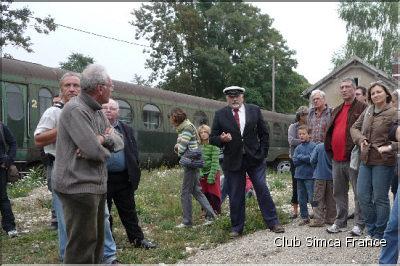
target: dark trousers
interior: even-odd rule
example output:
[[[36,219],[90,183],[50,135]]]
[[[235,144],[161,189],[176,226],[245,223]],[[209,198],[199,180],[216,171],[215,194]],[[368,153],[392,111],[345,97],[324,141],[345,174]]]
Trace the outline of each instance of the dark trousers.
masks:
[[[113,220],[111,213],[112,203],[114,202],[116,206],[119,216],[127,234],[129,242],[133,243],[140,240],[144,239],[143,231],[139,225],[134,196],[134,192],[132,186],[129,182],[127,172],[122,172],[118,173],[109,173],[108,181],[107,200],[107,205],[110,212],[110,216],[109,218],[111,230],[112,230]],[[113,182],[109,181],[113,180]]]
[[[249,176],[253,184],[257,197],[258,204],[263,218],[268,228],[270,228],[279,223],[277,216],[275,205],[266,184],[266,164],[262,163],[254,167],[249,167],[244,156],[244,159],[240,171],[225,171],[225,178],[227,178],[227,182],[230,207],[231,229],[232,231],[242,233],[243,231],[245,219],[245,197],[246,171]]]
[[[0,193],[1,200],[0,205],[0,209],[2,218],[1,222],[3,230],[7,232],[13,230],[15,230],[15,219],[12,210],[11,206],[10,201],[7,194],[7,188],[6,171],[4,168],[0,168],[0,186],[1,184]]]
[[[65,194],[56,192],[60,199],[62,204],[66,227],[67,237],[67,241],[64,258],[64,264],[97,264],[102,261],[104,244],[104,216],[106,195],[104,194],[99,195],[86,193],[76,194]]]

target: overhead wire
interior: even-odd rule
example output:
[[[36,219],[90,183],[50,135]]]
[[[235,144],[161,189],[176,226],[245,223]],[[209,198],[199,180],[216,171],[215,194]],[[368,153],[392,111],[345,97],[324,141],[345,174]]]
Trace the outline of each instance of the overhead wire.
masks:
[[[138,43],[128,41],[117,38],[104,35],[96,33],[81,29],[65,25],[57,23],[54,22],[55,25],[58,26],[66,28],[72,30],[100,37],[108,39],[125,43],[144,47],[151,48],[150,46]],[[34,19],[36,19],[38,18],[31,16],[27,16]]]

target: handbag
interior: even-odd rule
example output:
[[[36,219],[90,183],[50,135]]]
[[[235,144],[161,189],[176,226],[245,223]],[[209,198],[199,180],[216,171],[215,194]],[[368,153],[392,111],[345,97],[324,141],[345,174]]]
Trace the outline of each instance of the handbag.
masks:
[[[355,145],[352,150],[351,152],[350,159],[350,168],[354,170],[358,170],[360,163],[360,147],[357,145]]]
[[[17,168],[14,164],[12,164],[8,167],[6,175],[7,174],[6,179],[7,177],[7,182],[13,183],[21,179],[21,176]],[[3,125],[0,122],[0,134],[2,142],[6,145],[6,143],[4,135]]]
[[[193,150],[187,149],[186,149],[185,153],[182,155],[179,161],[179,164],[184,167],[191,168],[203,168],[205,163],[202,154],[202,152],[200,148],[198,148]]]

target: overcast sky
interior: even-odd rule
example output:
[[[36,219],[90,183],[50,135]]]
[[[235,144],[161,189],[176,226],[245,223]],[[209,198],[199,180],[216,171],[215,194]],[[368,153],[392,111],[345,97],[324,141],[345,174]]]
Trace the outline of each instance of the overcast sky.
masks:
[[[345,24],[338,16],[337,11],[338,2],[312,3],[302,3],[276,2],[270,3],[252,2],[252,5],[258,6],[262,12],[267,14],[274,19],[273,27],[279,31],[287,42],[289,48],[296,51],[295,58],[298,62],[297,71],[306,77],[310,83],[315,83],[329,73],[333,67],[330,61],[333,54],[345,44],[346,39]],[[68,56],[74,52],[93,57],[97,63],[104,65],[113,79],[130,82],[136,73],[146,78],[151,72],[144,67],[147,54],[143,54],[143,47],[110,40],[61,27],[48,35],[38,34],[30,27],[27,31],[33,44],[34,53],[28,53],[20,48],[6,47],[2,52],[11,54],[14,58],[53,67],[59,67],[59,62],[65,62]],[[55,18],[56,23],[111,37],[142,44],[147,44],[142,40],[134,40],[134,28],[129,23],[134,17],[129,13],[134,9],[139,8],[141,4],[136,2],[98,3],[91,2],[51,3],[36,2],[36,3],[22,2],[24,3],[12,3],[12,7],[28,6],[33,12],[35,16],[45,16],[50,15]]]

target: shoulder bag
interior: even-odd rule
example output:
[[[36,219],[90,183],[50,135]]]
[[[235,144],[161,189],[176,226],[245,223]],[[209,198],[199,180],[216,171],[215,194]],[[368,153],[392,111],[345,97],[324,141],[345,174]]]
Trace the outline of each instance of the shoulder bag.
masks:
[[[199,145],[197,149],[190,150],[188,145],[186,150],[179,160],[179,164],[184,167],[191,168],[200,168],[204,167],[205,162],[204,161],[201,148],[200,149]],[[198,137],[196,127],[195,129],[193,125],[194,133],[195,137],[196,135],[196,139],[198,142]]]

